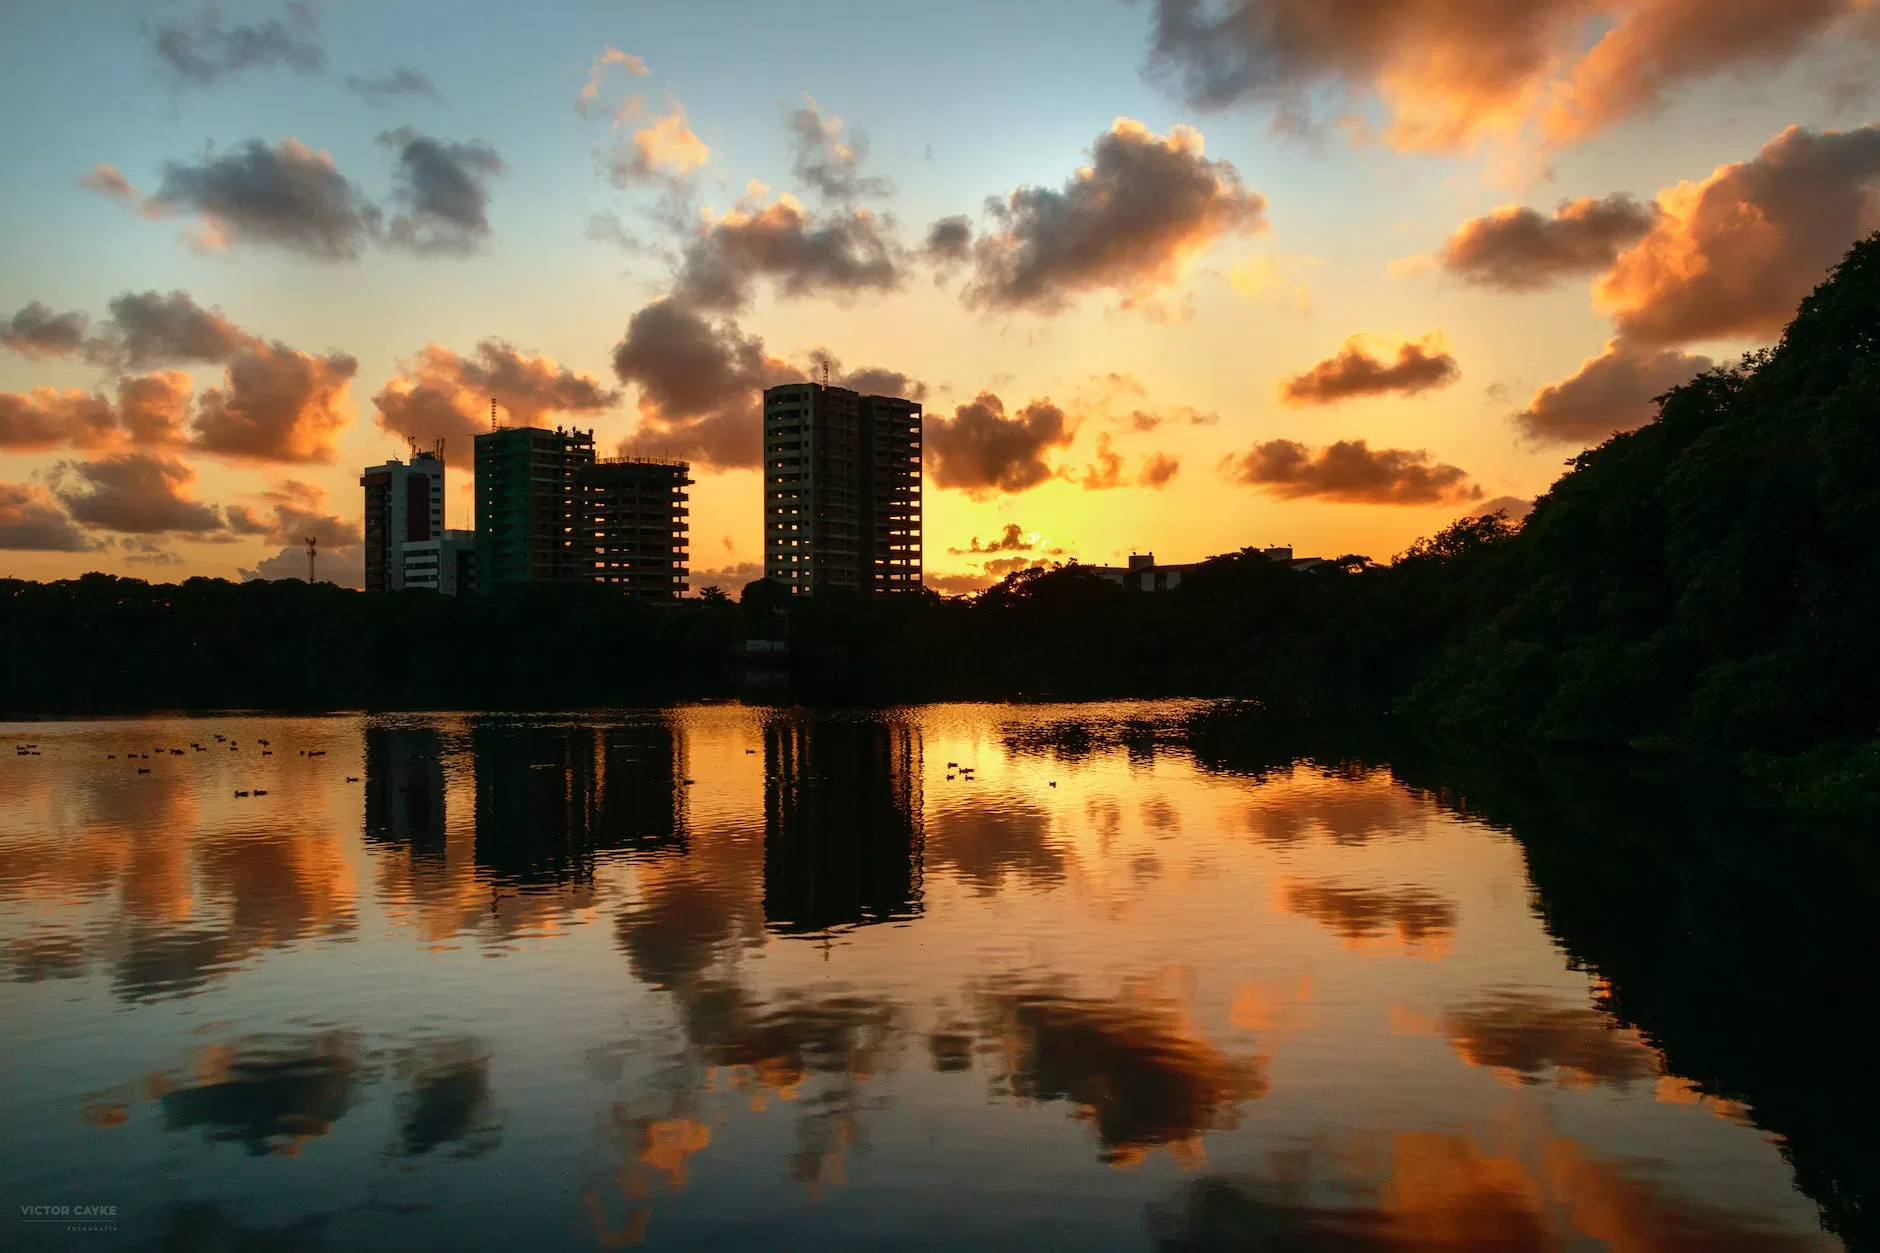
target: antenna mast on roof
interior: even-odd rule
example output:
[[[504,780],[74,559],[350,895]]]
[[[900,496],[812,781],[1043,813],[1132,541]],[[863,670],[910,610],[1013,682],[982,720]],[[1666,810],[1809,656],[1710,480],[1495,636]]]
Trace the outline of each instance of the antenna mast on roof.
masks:
[[[497,403],[495,398],[491,396],[490,403],[490,414],[491,432],[498,430],[497,415]]]
[[[317,549],[317,537],[309,536],[305,540],[307,549],[308,565],[308,584],[313,584],[315,580]]]
[[[830,366],[829,359],[825,356],[822,361],[821,365],[822,379],[822,384],[826,389],[829,385],[830,375]]]

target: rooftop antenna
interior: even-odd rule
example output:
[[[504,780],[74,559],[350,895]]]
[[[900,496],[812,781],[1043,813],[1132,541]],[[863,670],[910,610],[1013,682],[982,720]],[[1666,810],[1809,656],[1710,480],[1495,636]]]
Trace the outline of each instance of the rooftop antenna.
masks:
[[[490,415],[491,431],[494,432],[498,429],[497,416],[497,403],[495,397],[490,397]]]
[[[822,384],[826,389],[829,385],[830,369],[829,359],[825,356],[821,362]]]
[[[308,567],[308,581],[310,585],[316,582],[317,537],[309,536],[305,540],[307,549]]]

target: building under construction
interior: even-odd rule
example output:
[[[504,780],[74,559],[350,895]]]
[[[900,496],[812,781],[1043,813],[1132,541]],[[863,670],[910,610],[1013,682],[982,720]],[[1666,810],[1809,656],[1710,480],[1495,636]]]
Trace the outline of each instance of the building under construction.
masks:
[[[797,594],[844,587],[866,592],[907,591],[921,587],[921,405],[897,397],[871,396],[816,381],[770,387],[764,391],[765,519],[765,573]]]
[[[581,544],[595,581],[619,587],[631,595],[666,600],[684,594],[687,577],[689,514],[687,489],[692,483],[687,462],[657,458],[601,459],[582,467],[577,475],[582,494]]]
[[[591,575],[591,558],[585,545],[577,542],[582,526],[583,498],[582,471],[595,463],[593,432],[527,427],[498,427],[475,436],[476,564],[478,590],[487,592],[518,583],[579,580]]]
[[[669,600],[684,593],[687,577],[689,463],[655,458],[596,459],[592,431],[495,426],[475,439],[476,499],[476,585],[482,592],[517,583],[594,581],[614,586],[630,595]]]

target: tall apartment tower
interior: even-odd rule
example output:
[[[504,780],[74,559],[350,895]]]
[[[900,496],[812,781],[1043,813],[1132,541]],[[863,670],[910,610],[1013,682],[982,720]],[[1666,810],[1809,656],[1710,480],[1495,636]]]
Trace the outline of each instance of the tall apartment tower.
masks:
[[[359,481],[365,496],[364,521],[365,587],[367,591],[396,591],[404,586],[403,544],[434,539],[442,533],[444,517],[444,466],[440,445],[436,452],[413,450],[409,464],[393,459],[382,465],[365,468]]]
[[[688,572],[688,488],[692,483],[687,462],[655,458],[600,459],[582,468],[578,476],[582,490],[581,559],[592,564],[590,578],[640,597],[669,600],[684,593]]]
[[[508,584],[588,578],[592,557],[581,538],[584,491],[581,472],[595,462],[593,432],[527,427],[500,427],[475,436],[476,581],[479,592],[490,592]]]
[[[764,391],[765,521],[765,573],[798,595],[841,586],[868,592],[911,591],[921,587],[921,405],[902,398],[868,395],[815,382],[778,385]]]

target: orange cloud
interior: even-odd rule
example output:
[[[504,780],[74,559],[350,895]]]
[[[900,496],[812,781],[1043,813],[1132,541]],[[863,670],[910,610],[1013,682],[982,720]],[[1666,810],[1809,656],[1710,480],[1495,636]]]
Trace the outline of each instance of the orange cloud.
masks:
[[[1109,490],[1132,484],[1158,489],[1167,485],[1179,472],[1180,459],[1159,452],[1143,459],[1134,477],[1126,474],[1124,456],[1114,450],[1112,436],[1102,431],[1096,437],[1095,461],[1078,474],[1067,468],[1060,471],[1063,477],[1074,480],[1086,490]]]
[[[700,309],[733,313],[749,304],[761,279],[771,279],[785,297],[825,295],[839,298],[870,291],[883,292],[898,289],[904,277],[897,246],[885,231],[885,223],[867,208],[845,208],[818,216],[787,194],[763,204],[760,185],[725,214],[713,218],[708,211],[684,254],[672,297]]]
[[[1470,502],[1482,498],[1481,488],[1469,482],[1465,471],[1450,464],[1432,463],[1426,450],[1370,449],[1364,440],[1341,441],[1316,450],[1295,441],[1279,439],[1261,443],[1245,454],[1225,457],[1220,466],[1232,479],[1286,499],[1318,498],[1346,503],[1412,505]]]
[[[1384,358],[1389,349],[1365,335],[1350,336],[1337,354],[1284,381],[1280,397],[1285,404],[1296,406],[1333,404],[1346,399],[1396,392],[1409,395],[1449,386],[1460,377],[1460,369],[1439,331],[1397,346],[1393,360]]]
[[[1587,198],[1561,202],[1550,219],[1528,207],[1509,206],[1463,223],[1446,241],[1436,257],[1445,270],[1471,284],[1509,291],[1533,291],[1563,277],[1603,270],[1614,262],[1621,248],[1642,238],[1653,226],[1657,211],[1621,193],[1601,199]]]
[[[321,356],[297,351],[282,343],[255,341],[236,353],[227,366],[223,384],[203,392],[194,423],[193,449],[241,460],[280,462],[325,463],[333,459],[337,438],[353,418],[349,388],[358,363],[342,352]]]
[[[650,71],[643,59],[637,55],[624,52],[608,44],[602,53],[596,57],[590,68],[586,82],[577,97],[576,110],[585,117],[590,105],[598,96],[600,79],[606,67],[612,64],[621,65],[629,75],[640,77],[647,76]]]
[[[1279,253],[1251,255],[1232,267],[1227,274],[1230,285],[1244,298],[1253,302],[1291,303],[1302,313],[1311,311],[1311,293],[1305,275],[1323,263],[1319,257]]]
[[[318,486],[290,479],[275,484],[258,496],[263,508],[255,510],[243,505],[228,506],[226,512],[230,528],[239,533],[258,535],[275,544],[299,546],[307,535],[317,535],[323,550],[353,547],[363,541],[362,523],[323,513],[327,493]]]
[[[937,487],[959,489],[975,499],[1023,492],[1050,480],[1053,472],[1044,459],[1048,449],[1068,447],[1075,435],[1078,423],[1048,400],[1034,400],[1008,419],[1003,402],[991,392],[982,392],[970,403],[956,407],[954,418],[928,417],[923,432],[931,477]]]
[[[973,243],[974,277],[965,294],[969,305],[1055,313],[1080,294],[1104,290],[1119,294],[1125,307],[1135,307],[1179,281],[1189,263],[1224,237],[1264,233],[1266,198],[1246,188],[1231,163],[1206,159],[1201,132],[1178,124],[1163,138],[1133,119],[1119,118],[1093,144],[1091,161],[1058,189],[1024,186],[990,205],[994,226]]]
[[[495,399],[508,421],[537,426],[554,414],[592,414],[607,411],[619,402],[620,394],[546,356],[531,355],[500,339],[486,338],[464,357],[432,342],[412,358],[400,363],[400,373],[388,380],[373,398],[377,423],[385,432],[415,438],[424,443],[444,439],[449,463],[466,467],[471,465],[474,435],[487,428],[489,401]]]
[[[830,202],[848,202],[864,197],[885,196],[893,190],[890,182],[881,176],[864,176],[859,171],[868,154],[868,140],[861,132],[852,130],[844,140],[844,120],[836,115],[823,116],[813,96],[804,93],[804,104],[785,119],[794,143],[792,172],[808,187]]]
[[[1599,305],[1614,316],[1621,338],[1643,345],[1672,345],[1707,339],[1774,336],[1853,242],[1880,224],[1880,124],[1848,131],[1815,133],[1793,125],[1775,137],[1752,160],[1719,167],[1702,183],[1682,183],[1658,195],[1659,223],[1634,247],[1623,254],[1595,289]]]
[[[196,481],[196,471],[172,457],[153,457],[144,453],[118,453],[101,461],[61,461],[53,474],[53,493],[79,522],[95,527],[132,534],[156,534],[167,531],[194,534],[223,530],[222,515],[215,507],[188,498],[188,487]]]
[[[802,377],[801,372],[787,362],[767,355],[762,338],[744,335],[734,321],[713,322],[687,302],[672,297],[650,303],[631,315],[625,336],[614,348],[614,370],[621,382],[637,385],[640,426],[622,447],[622,451],[689,457],[719,467],[755,466],[761,462],[761,414],[758,406],[763,388]]]
[[[1686,81],[1700,81],[1727,69],[1777,69],[1797,57],[1825,32],[1863,7],[1866,0],[1638,0],[1606,6],[1617,18],[1600,40],[1572,65],[1564,81],[1553,83],[1539,126],[1544,139],[1555,144],[1579,141],[1630,118],[1651,115],[1661,109],[1668,94]],[[1843,26],[1844,34],[1859,34],[1859,26]]]
[[[1539,389],[1515,421],[1525,435],[1536,441],[1587,445],[1600,443],[1615,433],[1633,430],[1655,419],[1654,398],[1715,365],[1710,358],[1670,349],[1641,348],[1615,339],[1600,355],[1587,359],[1573,376]]]
[[[272,148],[255,138],[219,154],[207,154],[195,162],[168,162],[156,194],[142,198],[113,168],[101,166],[83,181],[87,187],[117,199],[148,217],[194,215],[200,224],[190,243],[202,251],[221,252],[236,244],[272,246],[317,260],[333,262],[355,260],[378,232],[383,213],[337,167],[329,152],[314,150],[290,136]]]
[[[634,95],[625,102],[616,117],[616,126],[627,126],[644,121],[644,125],[633,126],[631,134],[618,145],[609,156],[610,176],[618,187],[653,177],[684,178],[709,162],[711,150],[691,129],[684,109],[676,100],[670,102],[670,111],[662,115],[645,115],[640,97]]]
[[[1313,106],[1332,87],[1353,111],[1364,93],[1380,96],[1388,115],[1381,139],[1401,150],[1467,151],[1489,140],[1511,140],[1535,130],[1549,144],[1571,143],[1658,108],[1675,90],[1734,69],[1783,66],[1836,32],[1857,39],[1868,29],[1850,20],[1865,0],[1553,0],[1460,4],[1447,0],[1233,0],[1218,7],[1193,0],[1155,0],[1150,68],[1176,85],[1190,104],[1210,109],[1248,102],[1273,110],[1277,130],[1311,130],[1325,123]],[[1582,31],[1595,20],[1608,23],[1606,34],[1589,50],[1581,50]],[[1361,135],[1365,129],[1348,116],[1337,119]]]
[[[94,547],[94,543],[78,530],[45,490],[35,485],[0,483],[0,551],[80,552]]]
[[[119,384],[118,418],[132,442],[142,444],[173,444],[182,442],[192,393],[192,384],[189,376],[181,371],[167,370],[121,380]]]
[[[64,446],[91,449],[115,447],[124,441],[112,404],[103,396],[80,389],[39,388],[30,392],[0,394],[0,448],[12,451],[38,451]]]
[[[0,347],[31,358],[66,356],[76,353],[82,345],[90,318],[81,311],[58,313],[36,299],[20,309],[9,319],[0,320]]]

